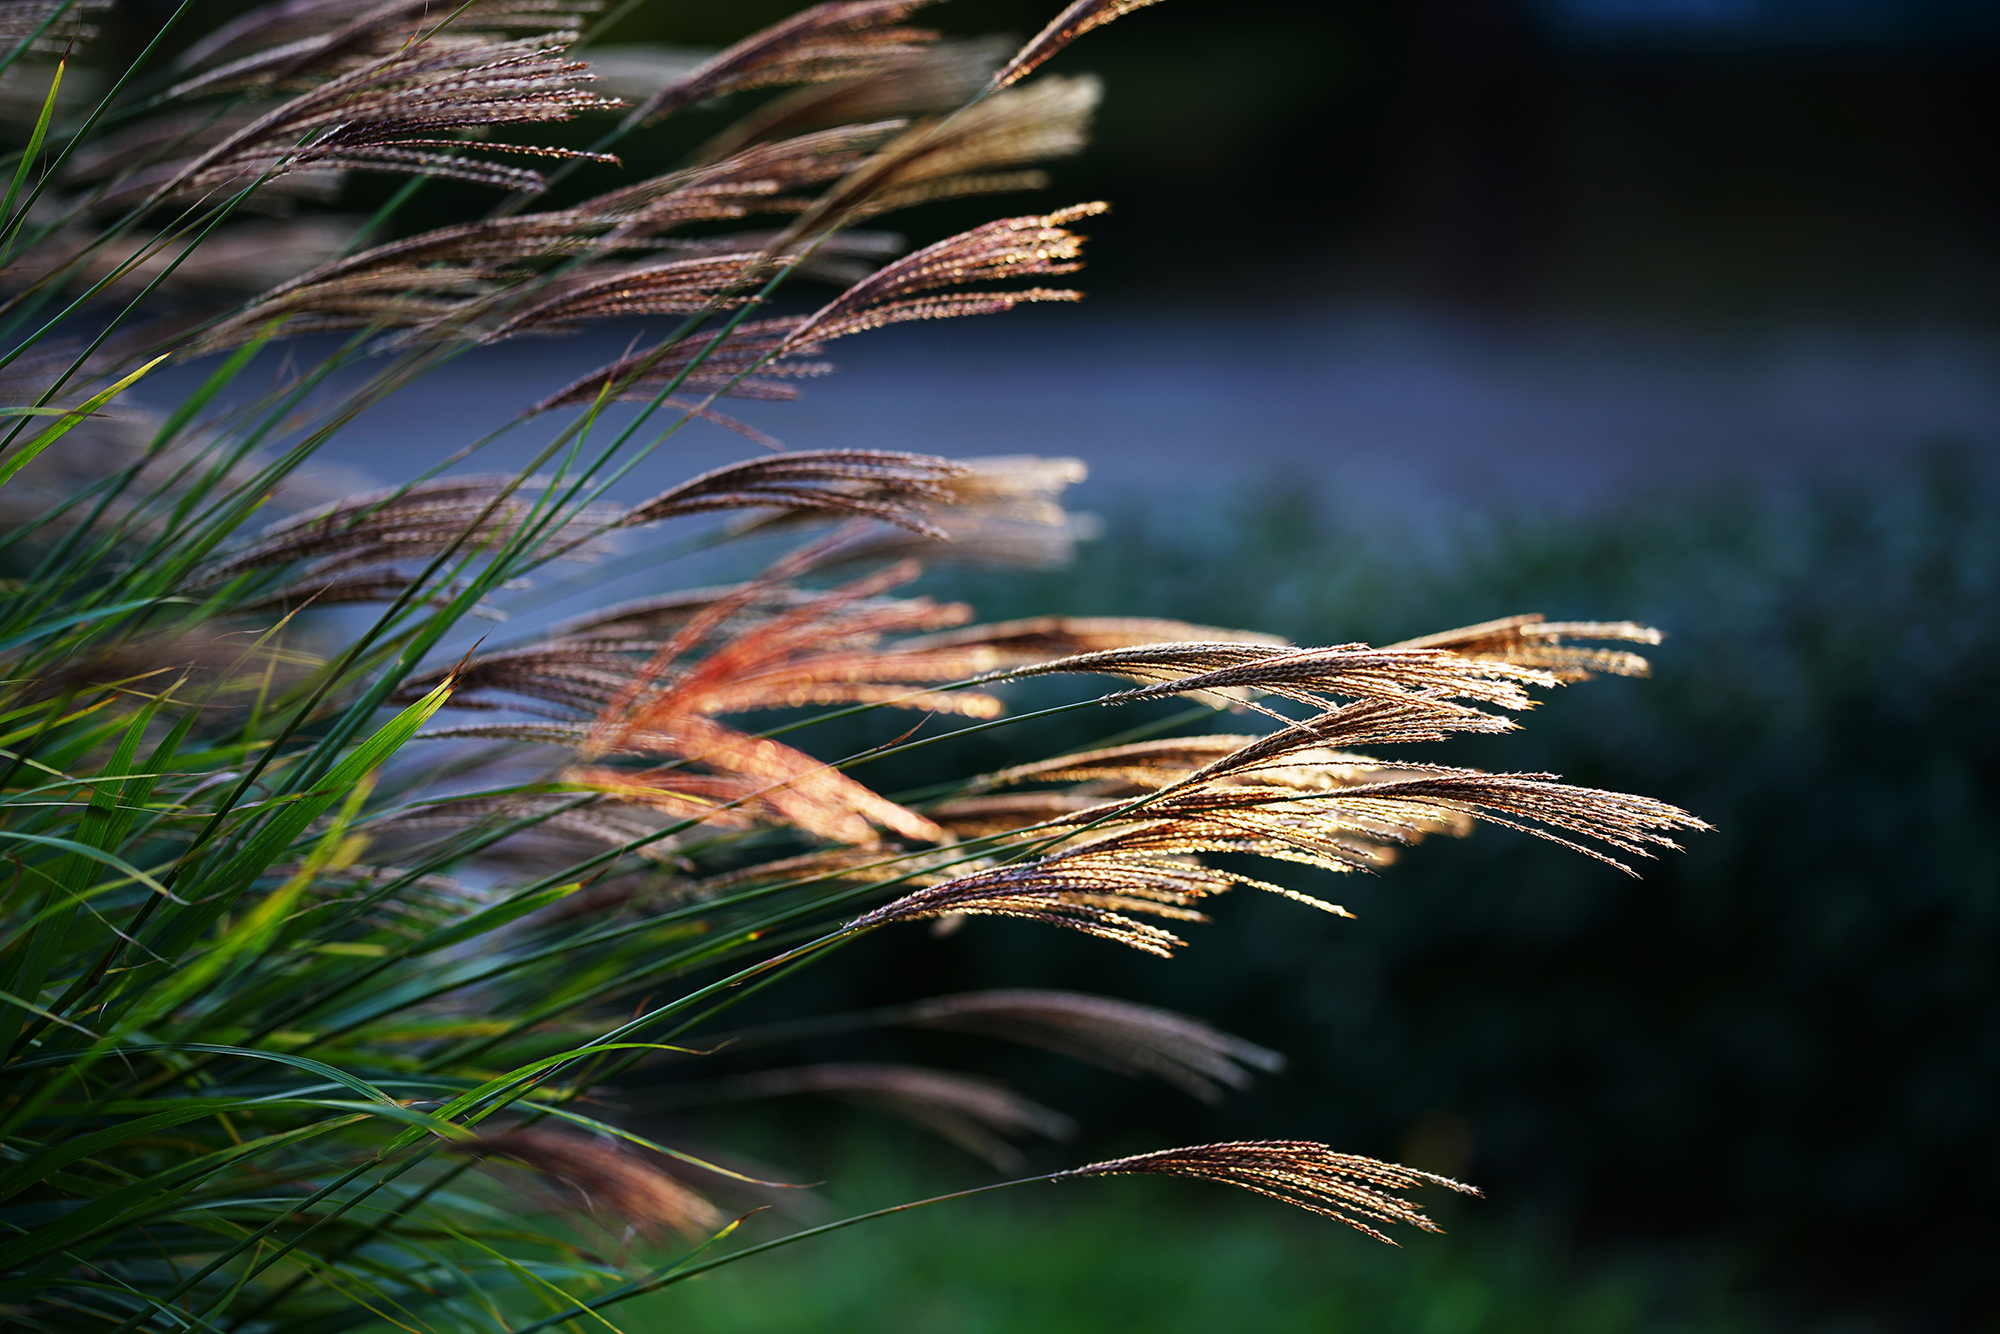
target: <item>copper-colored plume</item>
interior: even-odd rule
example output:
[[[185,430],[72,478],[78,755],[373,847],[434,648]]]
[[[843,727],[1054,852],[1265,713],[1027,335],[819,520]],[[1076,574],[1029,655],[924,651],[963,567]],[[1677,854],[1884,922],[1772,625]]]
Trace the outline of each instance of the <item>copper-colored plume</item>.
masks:
[[[643,124],[728,92],[764,87],[825,82],[872,74],[886,61],[919,49],[938,37],[932,31],[897,26],[908,14],[937,0],[837,0],[807,9],[724,50],[684,78],[652,95],[630,118]]]
[[[725,619],[712,629],[736,631],[777,611],[799,607],[812,600],[813,594],[780,584],[757,581],[751,584],[692,589],[615,604],[559,623],[549,630],[550,641],[618,641],[635,650],[653,651],[694,618],[725,602],[731,607]]]
[[[602,1222],[620,1229],[628,1226],[655,1234],[672,1231],[697,1240],[721,1225],[723,1217],[707,1200],[636,1155],[606,1143],[572,1134],[530,1130],[514,1130],[451,1143],[454,1150],[482,1159],[500,1158],[520,1164],[574,1193],[570,1206],[581,1205]]]
[[[743,828],[760,823],[787,824],[816,837],[849,844],[871,844],[877,840],[876,825],[912,839],[937,842],[946,836],[934,822],[881,797],[838,770],[778,742],[749,735],[697,715],[685,715],[665,730],[647,733],[627,743],[682,758],[659,768],[632,771],[588,764],[565,771],[564,781],[626,801],[644,804],[675,820],[703,821],[724,828]],[[689,771],[687,764],[703,765],[710,773]]]
[[[904,1008],[896,1022],[916,1026],[980,1033],[1051,1050],[1131,1076],[1148,1075],[1164,1080],[1207,1102],[1218,1101],[1223,1087],[1247,1088],[1253,1069],[1274,1073],[1285,1065],[1283,1056],[1175,1012],[1100,996],[1057,990],[1010,989],[968,993],[926,1000]]]
[[[466,669],[477,683],[466,702],[489,708],[480,688],[522,692],[567,710],[600,698],[591,730],[578,748],[586,762],[619,755],[666,756],[672,762],[652,769],[626,770],[589,763],[566,774],[570,782],[626,800],[646,803],[676,819],[702,819],[734,827],[776,818],[821,837],[852,843],[873,842],[878,824],[906,837],[936,842],[946,836],[936,823],[880,797],[835,769],[775,740],[752,737],[714,720],[718,714],[826,703],[877,703],[991,716],[999,702],[975,691],[929,692],[911,687],[964,675],[961,662],[944,655],[902,655],[876,647],[884,633],[948,625],[965,618],[965,609],[920,599],[882,600],[875,595],[915,575],[913,566],[884,572],[716,638],[716,632],[814,557],[810,550],[779,566],[771,577],[708,600],[657,644],[615,638],[562,640],[524,653],[499,656],[497,676],[479,659]],[[656,650],[645,663],[626,656],[634,646]],[[614,689],[605,673],[622,675]]]
[[[1390,1193],[1430,1185],[1477,1196],[1477,1189],[1442,1176],[1368,1158],[1335,1152],[1328,1145],[1307,1141],[1230,1141],[1157,1151],[1091,1164],[1058,1174],[1057,1179],[1118,1175],[1160,1175],[1190,1177],[1238,1186],[1343,1222],[1380,1241],[1396,1244],[1373,1224],[1406,1224],[1432,1233],[1441,1230],[1415,1204]]]

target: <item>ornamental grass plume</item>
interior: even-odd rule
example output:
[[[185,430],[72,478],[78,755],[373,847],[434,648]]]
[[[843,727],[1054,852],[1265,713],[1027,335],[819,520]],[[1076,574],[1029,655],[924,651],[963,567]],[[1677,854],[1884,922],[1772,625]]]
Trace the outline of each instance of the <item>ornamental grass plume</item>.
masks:
[[[1511,732],[1537,693],[1603,673],[1643,675],[1647,627],[1518,616],[1387,647],[1294,645],[1274,635],[1153,618],[1040,616],[981,624],[972,606],[911,592],[924,562],[1055,563],[1089,528],[1061,502],[1079,461],[1022,456],[962,460],[875,448],[788,451],[716,410],[719,399],[789,400],[832,343],[889,325],[1072,302],[1093,204],[1026,207],[917,249],[855,224],[929,201],[1035,188],[1039,163],[1081,147],[1101,88],[1087,76],[1028,78],[1055,51],[1143,2],[1078,0],[1017,54],[910,25],[921,0],[838,0],[746,37],[621,104],[589,91],[592,0],[274,0],[203,34],[172,17],[97,106],[62,91],[66,60],[121,14],[96,0],[0,0],[0,75],[43,92],[0,210],[0,385],[0,833],[12,871],[0,889],[1,1321],[25,1329],[150,1334],[348,1327],[540,1331],[863,1216],[741,1245],[709,1186],[744,1177],[690,1150],[682,1109],[815,1094],[884,1109],[1013,1172],[1077,1123],[982,1075],[903,1062],[762,1057],[804,1037],[877,1028],[1002,1039],[1215,1100],[1283,1067],[1279,1054],[1189,1016],[1077,991],[1005,987],[726,1031],[729,1009],[870,932],[924,920],[951,928],[1012,916],[1168,957],[1241,886],[1346,916],[1293,883],[1295,868],[1375,872],[1411,845],[1497,823],[1628,869],[1701,821],[1658,800],[1410,758],[1400,747]],[[518,412],[505,432],[540,439],[518,472],[479,470],[487,439],[443,441],[407,475],[365,484],[314,469],[315,454],[355,418],[462,351],[647,318],[633,351]],[[1434,1226],[1404,1192],[1458,1183],[1298,1140],[1165,1149],[1029,1177],[1194,1176],[1261,1192],[1369,1231]],[[1006,734],[1018,682],[1077,718],[1179,696],[1191,711],[1061,755],[1021,754],[905,792],[878,791],[876,759],[931,760],[944,732]],[[697,103],[738,117],[669,170],[626,180],[614,150]],[[707,421],[772,447],[744,461],[677,479],[638,435]],[[729,584],[674,588],[675,554],[756,538],[767,545]],[[402,210],[434,178],[489,192],[486,214],[414,231]],[[557,562],[644,559],[655,591],[617,603]],[[203,381],[163,412],[133,405],[162,361],[205,359]],[[350,176],[401,178],[372,218],[338,212]],[[834,281],[836,295],[776,308],[773,297],[795,280]],[[588,150],[533,137],[572,119],[597,122]],[[276,345],[286,368],[263,388],[249,370]],[[629,473],[649,500],[614,504],[610,487]],[[588,186],[557,200],[549,188],[574,168]]]

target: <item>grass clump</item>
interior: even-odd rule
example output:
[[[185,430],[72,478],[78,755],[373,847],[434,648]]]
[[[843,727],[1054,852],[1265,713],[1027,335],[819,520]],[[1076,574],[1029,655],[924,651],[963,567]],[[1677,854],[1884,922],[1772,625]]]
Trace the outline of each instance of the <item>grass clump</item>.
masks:
[[[1528,831],[1623,870],[1701,822],[1665,802],[1523,774],[1378,756],[1379,748],[1510,731],[1535,692],[1600,673],[1643,673],[1644,625],[1520,616],[1395,644],[1298,647],[1271,635],[1131,618],[1039,617],[973,626],[971,608],[899,592],[929,556],[1043,559],[1074,535],[1056,495],[1075,470],[1063,461],[960,461],[875,450],[778,453],[665,486],[634,507],[610,499],[691,422],[729,426],[724,397],[787,398],[827,344],[883,325],[1070,301],[1091,203],[994,221],[909,253],[863,224],[896,208],[1035,185],[1030,163],[1077,147],[1098,93],[1090,79],[1026,76],[1069,40],[1140,5],[1079,0],[1010,60],[947,49],[906,21],[919,0],[823,4],[693,65],[671,67],[587,148],[508,138],[625,111],[587,87],[596,6],[270,4],[197,38],[173,18],[87,112],[61,112],[60,79],[84,32],[63,4],[15,0],[0,9],[8,63],[49,87],[6,202],[9,413],[0,444],[10,594],[0,610],[0,835],[9,861],[0,967],[0,1225],[7,1319],[34,1330],[553,1329],[769,1249],[915,1203],[743,1242],[740,1216],[786,1181],[639,1127],[619,1101],[640,1070],[687,1103],[818,1092],[873,1101],[1007,1168],[1023,1136],[1062,1134],[1062,1116],[970,1074],[889,1064],[709,1074],[731,1007],[870,934],[1002,916],[1169,957],[1216,897],[1242,886],[1340,915],[1287,880],[1300,865],[1337,874],[1386,864],[1402,845],[1491,823]],[[667,321],[665,334],[522,411],[511,429],[547,433],[519,473],[472,472],[488,439],[453,443],[385,489],[313,488],[310,461],[354,416],[470,348],[633,316]],[[1134,1153],[1025,1179],[1188,1176],[1268,1194],[1369,1232],[1433,1225],[1410,1191],[1469,1189],[1452,1179],[1296,1139],[1243,1139]],[[1270,1056],[1201,1022],[1089,996],[937,998],[921,1010],[1213,1093]],[[526,609],[550,565],[723,513],[681,544],[807,536],[741,582],[598,607],[495,641],[476,618]],[[1000,729],[1015,681],[1068,681],[1044,715],[1185,702],[1083,754],[1031,754],[888,796],[848,772],[863,761],[921,754],[939,730]],[[796,87],[669,171],[564,201],[552,192],[678,110],[777,86]],[[481,218],[393,238],[398,209],[429,181],[501,191]],[[161,418],[126,402],[161,361],[218,358],[200,390]],[[366,173],[405,178],[373,217],[336,229],[317,208]],[[800,728],[866,717],[867,748],[831,760],[801,747]],[[262,393],[242,389],[245,367],[276,342],[300,356]],[[776,297],[809,276],[840,289],[798,314]],[[317,387],[365,364],[355,388],[328,401]]]

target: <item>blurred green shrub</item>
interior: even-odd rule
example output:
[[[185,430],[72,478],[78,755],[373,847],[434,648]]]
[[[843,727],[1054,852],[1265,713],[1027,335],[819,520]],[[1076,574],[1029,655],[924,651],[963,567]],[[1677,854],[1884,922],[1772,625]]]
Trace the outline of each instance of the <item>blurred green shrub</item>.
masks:
[[[1463,743],[1450,760],[1659,794],[1718,826],[1635,879],[1504,833],[1416,848],[1391,875],[1311,884],[1360,914],[1345,923],[1246,897],[1224,902],[1172,971],[1104,949],[983,923],[948,940],[884,940],[813,982],[875,1004],[941,986],[1080,983],[1178,1007],[1292,1055],[1293,1073],[1212,1111],[1089,1072],[1005,1067],[1058,1106],[1092,1111],[1084,1133],[1312,1134],[1466,1176],[1488,1190],[1490,1219],[1531,1211],[1594,1236],[1731,1238],[1766,1257],[1817,1300],[1928,1311],[1948,1329],[1990,1302],[1972,1278],[2000,1235],[1990,1207],[2000,1176],[2000,728],[2000,491],[1973,459],[1943,451],[1892,476],[1640,498],[1584,512],[1498,515],[1444,537],[1314,505],[1292,485],[1248,492],[1232,507],[1174,495],[1109,515],[1108,534],[1070,572],[1034,579],[961,578],[954,588],[994,619],[1026,610],[1163,615],[1284,633],[1299,642],[1377,641],[1528,610],[1558,618],[1639,617],[1668,630],[1652,681],[1596,680],[1555,697],[1520,736]]]
[[[1675,1255],[1580,1268],[1531,1229],[1481,1226],[1458,1210],[1450,1235],[1390,1251],[1269,1209],[1206,1197],[1195,1208],[1188,1192],[1141,1180],[1093,1193],[1052,1189],[957,1203],[949,1215],[911,1216],[809,1242],[765,1267],[725,1270],[628,1307],[618,1323],[633,1334],[669,1329],[684,1334],[879,1334],[1093,1334],[1129,1330],[1158,1334],[1205,1334],[1238,1328],[1264,1334],[1747,1334],[1773,1328],[1715,1256]],[[872,1153],[846,1142],[837,1177],[849,1186],[862,1182],[885,1203],[936,1180],[936,1167],[920,1176],[899,1163],[911,1146],[903,1139],[892,1157],[878,1140]]]

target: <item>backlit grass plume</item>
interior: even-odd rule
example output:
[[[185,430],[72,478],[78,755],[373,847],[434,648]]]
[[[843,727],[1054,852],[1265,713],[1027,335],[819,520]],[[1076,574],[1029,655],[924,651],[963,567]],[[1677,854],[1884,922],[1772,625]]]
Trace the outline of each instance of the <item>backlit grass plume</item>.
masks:
[[[1346,916],[1299,884],[1302,871],[1378,871],[1409,846],[1495,823],[1627,868],[1701,822],[1653,799],[1414,758],[1407,747],[1509,733],[1539,692],[1602,673],[1643,675],[1647,627],[1517,616],[1396,645],[1294,645],[1273,634],[1132,616],[978,620],[974,607],[912,590],[926,563],[1058,564],[1091,526],[1062,502],[1082,463],[1027,455],[958,459],[871,447],[764,452],[687,477],[662,447],[677,430],[725,425],[720,399],[789,400],[835,341],[883,327],[1073,301],[1092,204],[1026,205],[917,249],[859,223],[932,201],[1036,188],[1041,163],[1079,150],[1102,89],[1089,76],[1029,77],[1055,51],[1141,3],[1078,0],[1018,53],[912,26],[920,0],[836,0],[668,71],[623,105],[589,91],[593,0],[274,0],[203,34],[184,10],[142,21],[94,1],[5,0],[0,29],[11,93],[39,88],[4,202],[0,446],[0,1061],[0,1324],[31,1331],[546,1330],[827,1229],[732,1215],[731,1191],[785,1191],[691,1147],[741,1130],[734,1110],[750,1100],[832,1098],[891,1113],[1010,1173],[1041,1162],[1080,1122],[980,1073],[894,1059],[824,1059],[801,1040],[892,1031],[941,1047],[998,1038],[1215,1100],[1283,1067],[1278,1053],[1189,1016],[1069,989],[1007,988],[933,996],[893,974],[881,1003],[731,1029],[738,1001],[784,1002],[796,971],[892,926],[977,931],[1005,916],[1168,957],[1241,887]],[[440,438],[400,476],[364,480],[320,463],[322,446],[455,355],[643,318],[633,349],[476,439]],[[1361,1227],[1433,1226],[1402,1191],[1457,1183],[1299,1140],[1166,1149],[1027,1177],[1184,1176],[1239,1185]],[[102,104],[81,110],[58,61],[100,26],[142,55]],[[1079,725],[1064,753],[976,750],[1014,736],[1010,708]],[[758,543],[712,587],[677,577],[679,556]],[[695,106],[736,118],[686,135],[653,126]],[[179,401],[143,406],[164,362],[183,367]],[[473,213],[414,228],[411,201]],[[639,571],[652,587],[613,601],[604,584]],[[505,435],[521,467],[485,463]],[[835,285],[794,302],[795,279]]]
[[[1325,1145],[1307,1141],[1241,1141],[1159,1151],[1096,1163],[1056,1175],[1058,1180],[1110,1175],[1157,1175],[1190,1177],[1227,1184],[1254,1191],[1345,1223],[1376,1239],[1395,1243],[1375,1225],[1406,1225],[1429,1231],[1439,1230],[1416,1205],[1391,1192],[1431,1185],[1476,1196],[1476,1190],[1445,1177],[1353,1155],[1337,1153]]]

